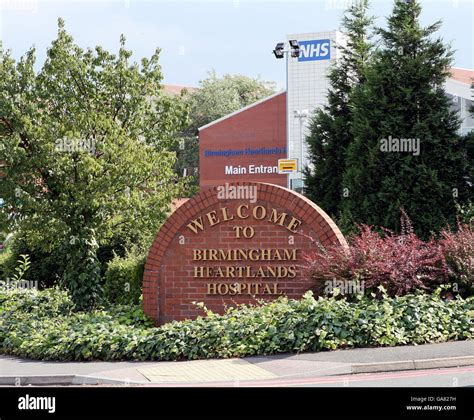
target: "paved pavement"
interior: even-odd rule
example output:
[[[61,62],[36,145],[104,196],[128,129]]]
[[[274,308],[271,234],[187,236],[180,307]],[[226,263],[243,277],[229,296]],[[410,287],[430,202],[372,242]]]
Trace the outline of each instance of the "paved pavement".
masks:
[[[408,365],[412,375],[408,382],[415,384],[423,375],[419,374],[425,367],[440,368],[462,366],[459,374],[467,384],[474,375],[474,371],[465,366],[474,365],[474,341],[459,341],[455,342],[410,346],[340,350],[324,352],[252,357],[242,359],[208,360],[172,362],[47,362],[28,360],[0,355],[0,383],[8,384],[8,378],[21,377],[31,377],[42,378],[46,381],[53,375],[76,375],[83,378],[99,378],[126,384],[189,385],[210,384],[221,385],[250,384],[284,385],[289,381],[301,381],[300,385],[311,384],[326,380],[328,384],[339,384],[351,377],[355,385],[355,379],[363,377],[353,372],[376,372],[393,370],[397,371],[406,370]],[[421,360],[437,359],[433,362],[417,365]],[[367,379],[360,382],[360,386],[371,386]],[[392,372],[387,375],[393,375],[393,383],[397,382],[396,372]],[[359,365],[366,370],[357,370]],[[81,383],[79,379],[74,383]]]

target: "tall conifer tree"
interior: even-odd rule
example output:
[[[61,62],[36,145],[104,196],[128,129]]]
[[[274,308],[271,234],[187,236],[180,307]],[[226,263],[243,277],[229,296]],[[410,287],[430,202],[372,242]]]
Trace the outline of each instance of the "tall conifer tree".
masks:
[[[442,40],[433,36],[442,23],[438,22],[423,28],[419,21],[421,6],[417,0],[396,0],[392,14],[388,19],[387,29],[379,29],[381,48],[375,55],[374,62],[366,73],[366,79],[362,85],[355,89],[353,96],[353,120],[352,131],[355,139],[348,148],[343,187],[348,189],[349,195],[343,202],[343,218],[347,223],[360,222],[383,226],[397,230],[400,214],[399,209],[404,208],[413,222],[416,232],[425,238],[447,223],[455,224],[456,203],[465,201],[469,193],[469,186],[467,182],[466,153],[461,138],[457,133],[460,118],[450,108],[443,86],[450,73],[452,53]]]
[[[341,57],[329,73],[330,88],[328,92],[328,105],[316,111],[310,126],[310,134],[307,139],[310,165],[305,171],[305,194],[319,205],[327,212],[334,216],[338,215],[343,193],[341,184],[345,166],[345,156],[346,150],[352,139],[351,128],[351,95],[354,87],[363,81],[365,69],[371,54],[372,46],[368,40],[368,34],[374,18],[367,16],[368,0],[363,0],[354,3],[344,15],[342,23],[342,30],[345,35],[347,44],[338,46],[341,53]]]

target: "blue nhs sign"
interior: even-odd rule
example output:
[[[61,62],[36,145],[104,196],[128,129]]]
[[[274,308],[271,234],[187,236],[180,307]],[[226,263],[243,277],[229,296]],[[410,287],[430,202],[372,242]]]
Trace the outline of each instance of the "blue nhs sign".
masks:
[[[330,39],[323,39],[321,40],[317,40],[299,41],[300,49],[300,54],[297,61],[308,61],[325,60],[330,59]]]

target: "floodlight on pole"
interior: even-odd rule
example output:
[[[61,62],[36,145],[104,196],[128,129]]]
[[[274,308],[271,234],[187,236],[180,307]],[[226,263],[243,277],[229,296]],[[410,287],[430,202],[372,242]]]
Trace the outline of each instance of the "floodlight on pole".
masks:
[[[299,57],[300,53],[300,48],[299,44],[297,40],[289,40],[289,44],[291,49],[290,53],[292,58],[293,56],[294,58]]]
[[[273,51],[274,54],[277,59],[283,59],[285,54],[284,43],[277,43],[277,44],[274,50]]]
[[[288,84],[288,73],[289,57],[298,58],[300,54],[300,48],[299,44],[297,40],[288,40],[289,48],[285,49],[285,43],[281,42],[277,43],[273,53],[277,59],[281,59],[286,57],[286,111],[287,109],[286,115],[288,116],[289,103]],[[290,158],[289,150],[290,140],[289,142],[290,127],[290,123],[287,116],[286,127],[286,152],[287,158]],[[287,174],[287,187],[291,188],[290,176]]]

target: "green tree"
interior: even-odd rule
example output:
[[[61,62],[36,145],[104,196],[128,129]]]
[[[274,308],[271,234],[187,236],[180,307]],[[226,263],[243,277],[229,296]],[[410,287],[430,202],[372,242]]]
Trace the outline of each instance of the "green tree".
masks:
[[[463,203],[469,194],[466,178],[466,166],[465,151],[461,138],[457,133],[459,122],[458,116],[451,109],[443,88],[444,83],[450,72],[452,53],[440,38],[433,37],[442,23],[438,22],[423,28],[419,21],[421,7],[418,1],[396,0],[387,28],[377,30],[381,38],[381,47],[375,55],[374,62],[367,70],[365,82],[355,89],[353,96],[353,123],[352,128],[354,139],[348,150],[343,186],[348,189],[349,197],[343,201],[343,218],[347,224],[358,222],[384,226],[395,230],[399,229],[399,210],[403,207],[412,220],[417,233],[425,238],[448,223],[455,224],[456,201]],[[408,139],[412,148],[408,152],[396,151],[392,146],[402,148],[402,139]],[[419,140],[419,153],[415,150]]]
[[[463,146],[466,152],[466,159],[465,166],[467,169],[467,173],[466,178],[469,185],[474,186],[474,130],[472,130],[464,135],[462,139]],[[461,222],[473,224],[474,222],[474,204],[472,196],[468,198],[467,202],[462,204],[458,204],[457,208],[458,212],[458,216]],[[474,105],[473,103],[469,109],[471,116],[474,116]],[[471,85],[471,88],[474,92],[474,80]]]
[[[189,123],[181,134],[180,142],[176,150],[178,157],[176,168],[178,174],[182,176],[186,167],[187,174],[193,176],[193,185],[197,187],[199,178],[198,170],[199,162],[199,144],[197,134],[200,127],[275,93],[275,83],[240,75],[231,75],[227,74],[220,78],[216,75],[215,71],[211,71],[208,77],[200,82],[199,88],[193,92],[184,93],[182,99],[189,109]]]
[[[370,59],[373,46],[369,40],[369,32],[374,18],[367,16],[368,0],[363,0],[351,6],[344,15],[342,23],[342,30],[345,36],[346,44],[338,46],[341,56],[336,65],[332,67],[329,73],[328,105],[316,110],[310,124],[310,133],[306,140],[308,145],[309,160],[310,164],[304,171],[305,181],[305,194],[335,218],[339,214],[343,198],[342,179],[345,168],[345,157],[347,149],[353,138],[351,131],[352,124],[351,107],[351,97],[354,88],[364,81],[365,69]]]
[[[168,204],[182,187],[174,174],[175,153],[170,151],[175,143],[175,132],[183,128],[186,118],[184,104],[162,94],[159,49],[149,59],[143,58],[140,65],[130,61],[132,52],[125,48],[125,38],[121,37],[118,54],[114,55],[100,47],[84,50],[77,46],[65,29],[63,21],[59,20],[58,35],[47,52],[47,58],[39,71],[35,71],[35,49],[31,49],[17,62],[11,58],[9,51],[0,50],[0,160],[5,163],[5,177],[0,185],[0,196],[6,201],[1,210],[2,216],[19,237],[32,241],[46,252],[59,249],[64,262],[63,281],[79,307],[91,307],[100,295],[100,267],[97,248],[119,232],[129,238],[142,238],[155,232],[166,215]]]

